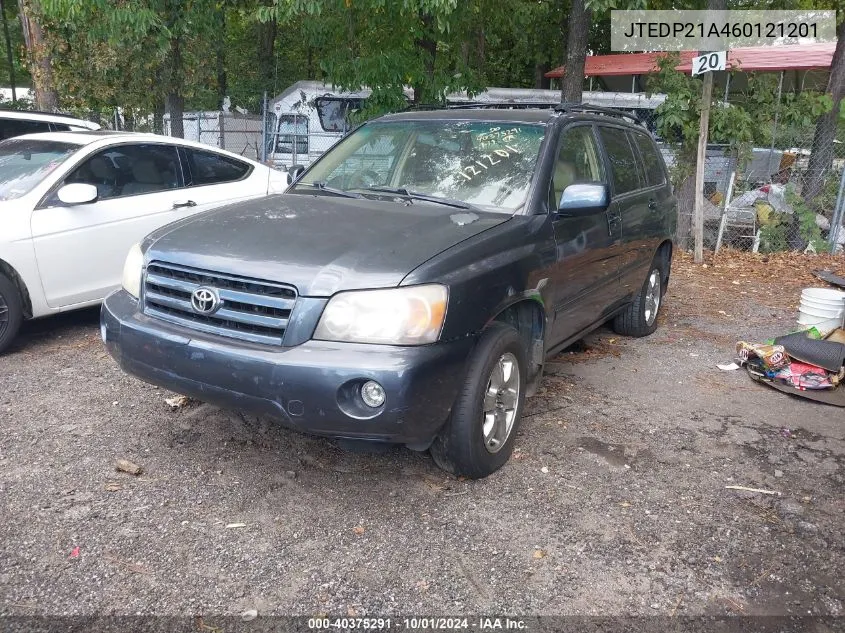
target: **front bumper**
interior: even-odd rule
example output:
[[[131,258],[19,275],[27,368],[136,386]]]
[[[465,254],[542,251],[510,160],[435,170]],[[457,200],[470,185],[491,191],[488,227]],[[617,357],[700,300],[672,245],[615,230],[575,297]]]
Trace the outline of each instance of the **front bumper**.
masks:
[[[108,350],[125,371],[145,381],[219,406],[270,416],[299,431],[339,438],[360,439],[425,446],[430,442],[447,419],[465,374],[465,362],[476,340],[470,337],[448,343],[411,347],[308,341],[297,346],[272,349],[227,338],[205,335],[142,314],[137,301],[122,289],[105,298],[101,312],[101,334]],[[384,406],[372,410],[357,400],[360,384],[368,380],[378,381],[387,393]]]

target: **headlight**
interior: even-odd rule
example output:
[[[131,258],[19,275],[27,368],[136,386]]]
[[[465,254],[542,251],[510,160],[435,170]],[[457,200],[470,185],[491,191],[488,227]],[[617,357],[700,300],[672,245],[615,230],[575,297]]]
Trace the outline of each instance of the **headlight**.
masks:
[[[140,244],[135,243],[131,248],[126,258],[123,270],[122,285],[127,292],[137,299],[140,294],[141,277],[144,260],[144,256],[141,250]]]
[[[403,345],[417,345],[435,342],[440,334],[447,308],[448,291],[445,286],[432,284],[411,287],[380,290],[341,292],[330,299],[320,319],[314,335],[314,339],[335,341]]]

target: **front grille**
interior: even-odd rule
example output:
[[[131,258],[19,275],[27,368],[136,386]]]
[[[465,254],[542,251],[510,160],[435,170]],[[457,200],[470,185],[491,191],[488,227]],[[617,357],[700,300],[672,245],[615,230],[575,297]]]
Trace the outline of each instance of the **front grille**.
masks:
[[[244,340],[261,344],[282,345],[289,318],[297,297],[295,289],[290,286],[206,271],[159,262],[151,262],[146,269],[143,294],[145,314],[200,331]],[[211,314],[201,314],[194,310],[191,301],[192,293],[200,286],[215,289],[220,298],[220,307]]]

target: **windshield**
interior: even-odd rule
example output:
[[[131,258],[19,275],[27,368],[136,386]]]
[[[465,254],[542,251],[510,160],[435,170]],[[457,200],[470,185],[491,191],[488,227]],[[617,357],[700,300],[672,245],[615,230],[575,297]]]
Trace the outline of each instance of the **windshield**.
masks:
[[[0,143],[0,200],[9,200],[18,198],[26,194],[80,147],[79,145],[59,142],[24,139],[10,139]]]
[[[512,212],[524,204],[546,128],[540,125],[471,121],[409,121],[371,122],[360,128],[330,150],[297,184],[351,192],[378,192],[378,188],[388,188],[407,195],[416,194],[458,201],[493,211]]]

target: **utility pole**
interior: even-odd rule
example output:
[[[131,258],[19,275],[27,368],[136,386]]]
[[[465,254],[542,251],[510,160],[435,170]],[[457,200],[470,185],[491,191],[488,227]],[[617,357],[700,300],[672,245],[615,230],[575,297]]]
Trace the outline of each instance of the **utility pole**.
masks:
[[[698,144],[696,159],[695,184],[695,202],[693,218],[694,253],[694,263],[703,263],[704,190],[704,170],[705,166],[713,85],[713,71],[717,69],[724,70],[726,61],[727,52],[720,56],[721,64],[713,64],[715,53],[700,52],[698,57],[693,60],[693,67],[692,74],[704,71],[700,113],[700,124]],[[707,12],[726,10],[726,0],[708,0]],[[706,57],[705,63],[695,64],[702,57]]]
[[[695,186],[695,200],[693,222],[694,244],[694,263],[703,263],[703,236],[704,214],[704,171],[706,159],[706,151],[708,139],[709,117],[711,105],[713,82],[713,72],[706,72],[703,79],[700,119],[700,126],[696,159]]]

